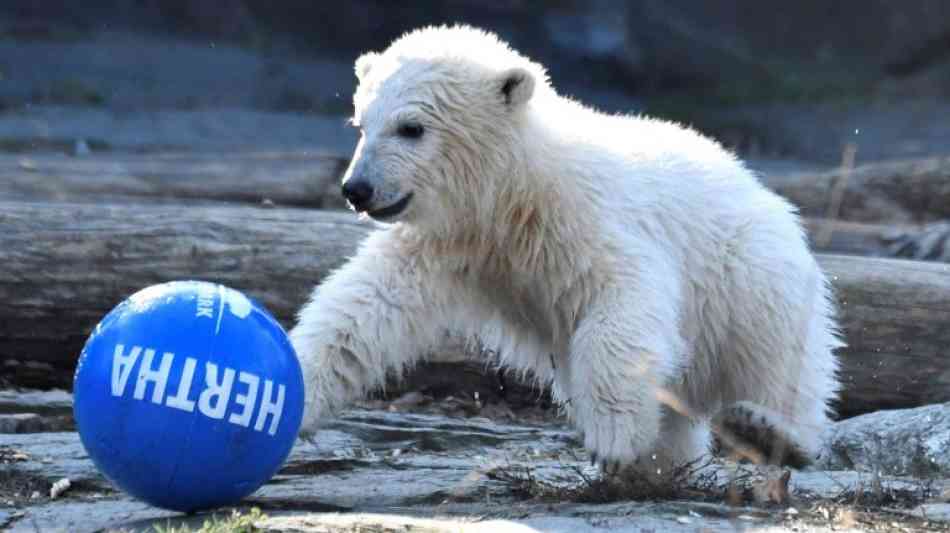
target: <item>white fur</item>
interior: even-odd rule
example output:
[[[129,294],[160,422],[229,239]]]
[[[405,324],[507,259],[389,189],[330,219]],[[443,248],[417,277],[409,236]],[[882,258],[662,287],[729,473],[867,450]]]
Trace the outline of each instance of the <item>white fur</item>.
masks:
[[[346,179],[362,176],[375,184],[378,205],[386,205],[410,191],[414,196],[406,211],[365,240],[355,257],[316,288],[291,334],[308,383],[305,430],[314,431],[319,421],[437,347],[449,330],[463,333],[500,354],[504,364],[526,371],[553,390],[590,449],[603,459],[626,465],[654,456],[663,463],[692,460],[709,446],[708,418],[725,405],[742,400],[763,404],[786,416],[789,433],[800,437],[804,450],[815,451],[838,385],[833,350],[839,345],[828,283],[811,254],[792,206],[762,186],[748,170],[717,143],[679,125],[640,117],[604,115],[555,93],[542,67],[517,54],[491,34],[464,27],[423,29],[404,36],[384,52],[359,59],[354,121],[364,132]],[[507,104],[500,91],[512,69],[529,77],[515,99]],[[392,133],[403,119],[425,123],[424,137],[410,141]]]

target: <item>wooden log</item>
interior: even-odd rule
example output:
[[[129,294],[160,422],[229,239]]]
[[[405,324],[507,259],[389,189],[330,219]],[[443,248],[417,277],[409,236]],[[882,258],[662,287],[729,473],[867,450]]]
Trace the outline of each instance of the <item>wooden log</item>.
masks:
[[[30,201],[50,201],[84,203],[197,203],[220,202],[258,204],[267,200],[277,205],[316,207],[344,207],[337,183],[345,168],[346,160],[331,156],[282,152],[255,154],[199,154],[183,153],[161,154],[126,154],[104,153],[78,158],[60,154],[0,155],[0,197]],[[827,219],[808,219],[806,224],[817,250],[839,253],[880,256],[888,256],[888,248],[881,235],[888,229],[882,226]]]
[[[881,257],[890,257],[893,253],[890,243],[893,236],[905,232],[913,232],[915,228],[907,226],[883,225],[817,218],[809,218],[803,220],[812,248],[817,251],[829,253]]]
[[[849,170],[845,168],[823,173],[799,173],[763,176],[763,183],[797,205],[805,217],[834,218],[862,222],[927,222],[950,217],[950,156],[924,159],[869,164]]]
[[[313,285],[352,254],[368,228],[351,214],[295,209],[233,207],[229,206],[107,205],[0,202],[0,351],[0,358],[49,363],[60,369],[72,366],[86,337],[104,313],[133,292],[152,284],[175,279],[208,279],[249,292],[287,325]]]
[[[337,183],[345,168],[346,160],[333,156],[282,152],[278,153],[222,154],[102,154],[79,158],[56,154],[21,156],[0,155],[0,197],[32,201],[61,201],[101,204],[105,202],[194,203],[223,202],[257,204],[266,201],[277,205],[344,208]],[[893,251],[884,237],[900,228],[830,219],[806,219],[806,225],[816,250],[837,253],[891,257]]]
[[[134,291],[153,283],[182,278],[208,279],[236,287],[259,299],[287,326],[313,286],[354,252],[370,227],[350,214],[297,209],[208,206],[197,207],[132,205],[113,206],[0,202],[0,308],[0,358],[46,362],[68,377],[87,334],[104,313]],[[839,412],[847,416],[884,408],[908,407],[950,400],[950,264],[825,255],[818,258],[832,280],[840,301],[842,321],[849,346],[841,351],[845,387]]]
[[[338,184],[348,162],[338,157],[312,152],[265,152],[261,153],[183,153],[119,154],[107,153],[77,157],[70,157],[60,154],[0,155],[0,197],[31,201],[88,202],[126,202],[133,200],[155,202],[165,200],[201,202],[218,201],[258,204],[265,202],[289,206],[326,207],[343,206]]]
[[[280,205],[317,207],[322,206],[342,207],[336,185],[347,164],[346,158],[312,152],[265,152],[261,153],[215,153],[97,154],[76,158],[60,154],[0,155],[0,197],[23,199],[79,202],[121,198],[209,200],[256,203],[267,200]],[[763,183],[794,202],[808,218],[837,218],[860,222],[926,222],[950,217],[950,157],[867,164],[848,170],[764,175]]]
[[[841,324],[848,346],[841,350],[843,393],[838,412],[845,417],[881,409],[913,407],[933,403],[950,401],[950,264],[891,259],[820,255],[818,259],[832,281],[839,302]]]
[[[894,224],[890,225],[874,224],[825,219],[805,219],[804,223],[813,249],[820,252],[863,256],[903,258],[930,261],[950,262],[950,221],[934,222],[922,226]]]

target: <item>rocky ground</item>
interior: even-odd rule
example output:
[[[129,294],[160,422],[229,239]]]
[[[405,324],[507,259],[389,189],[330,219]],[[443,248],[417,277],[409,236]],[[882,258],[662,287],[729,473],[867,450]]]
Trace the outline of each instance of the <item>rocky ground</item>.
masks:
[[[414,392],[392,401],[368,402],[328,426],[314,441],[299,441],[280,473],[236,508],[241,513],[261,512],[253,521],[261,531],[325,532],[330,531],[677,531],[753,529],[771,531],[888,530],[950,530],[950,404],[870,414],[836,424],[822,462],[812,470],[791,472],[784,480],[781,471],[738,464],[722,459],[690,466],[668,489],[660,490],[616,479],[603,480],[572,432],[549,410],[536,409],[521,416],[504,407],[455,398],[433,399]],[[69,394],[58,392],[21,392],[16,406],[5,393],[0,425],[6,431],[31,431],[0,434],[0,526],[9,531],[152,531],[168,526],[199,528],[209,515],[186,516],[150,507],[119,492],[96,471],[71,427]],[[25,411],[38,420],[31,426],[6,423]],[[214,519],[226,520],[232,509],[217,510]]]

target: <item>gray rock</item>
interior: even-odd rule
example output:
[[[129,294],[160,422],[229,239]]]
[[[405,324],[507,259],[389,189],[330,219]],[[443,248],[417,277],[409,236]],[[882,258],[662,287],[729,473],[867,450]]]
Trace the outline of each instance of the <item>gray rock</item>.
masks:
[[[147,520],[154,525],[164,525],[164,521],[177,515],[171,512],[158,509],[128,498],[99,498],[83,500],[66,499],[31,507],[4,530],[10,533],[34,533],[38,531],[45,533],[90,533],[102,531],[127,531],[124,524]],[[154,527],[144,531],[155,532]]]
[[[62,390],[40,391],[34,390],[9,389],[0,391],[0,433],[34,433],[58,431],[70,431],[76,428],[73,418],[72,395]]]
[[[314,531],[373,531],[388,532],[417,531],[421,533],[431,533],[445,531],[457,531],[461,533],[494,532],[530,533],[536,530],[525,526],[506,521],[492,520],[481,522],[445,519],[426,519],[395,515],[355,513],[357,514],[317,514],[268,518],[256,524],[262,531],[272,533],[292,533]]]
[[[271,533],[298,533],[334,531],[352,531],[395,532],[417,531],[424,533],[460,532],[465,533],[516,533],[561,532],[565,533],[666,531],[677,532],[695,531],[699,528],[716,531],[733,531],[735,522],[723,517],[705,516],[693,510],[689,504],[621,504],[605,506],[530,506],[518,509],[519,518],[487,519],[468,517],[448,517],[426,518],[379,513],[330,514],[324,513],[268,518],[255,524],[264,531]]]
[[[34,413],[16,413],[14,414],[0,414],[0,433],[24,433],[37,432],[41,426],[42,422],[42,417]]]
[[[45,391],[37,390],[8,389],[0,391],[0,412],[7,413],[28,412],[46,414],[67,414],[72,412],[72,394],[62,390],[51,390]]]
[[[300,440],[278,475],[244,502],[267,509],[320,511],[383,508],[438,503],[450,498],[475,498],[491,492],[503,492],[504,488],[479,472],[497,465],[533,463],[541,469],[556,470],[560,460],[575,445],[571,434],[561,429],[495,424],[486,419],[452,419],[438,416],[354,411],[329,424],[312,441]],[[27,435],[0,435],[0,445],[26,455],[28,459],[8,465],[0,465],[0,469],[15,469],[51,482],[66,477],[85,489],[68,491],[62,502],[28,507],[27,516],[15,522],[25,527],[35,521],[42,530],[77,530],[77,524],[90,524],[90,530],[116,524],[116,515],[132,522],[170,516],[113,491],[111,484],[101,476],[86,454],[76,433],[50,433]],[[89,491],[105,493],[89,502]],[[111,519],[99,521],[88,518],[101,515]]]
[[[927,497],[938,492],[946,487],[950,487],[950,482],[945,479],[922,480],[909,477],[895,477],[881,474],[877,479],[870,473],[850,470],[829,471],[825,470],[798,471],[792,475],[790,483],[791,494],[801,497],[817,498],[834,500],[846,495],[858,492],[879,490],[883,493],[896,494],[918,494],[922,497]],[[879,489],[874,488],[880,482]]]
[[[12,512],[4,510],[0,510],[0,527],[2,527],[11,522],[12,522],[16,515]]]
[[[0,465],[0,469],[11,468],[43,478],[52,483],[62,478],[68,478],[74,482],[78,480],[88,480],[91,484],[105,488],[109,487],[108,482],[103,478],[89,458],[81,444],[77,432],[57,433],[0,435],[0,447],[11,448],[26,455],[28,460],[7,465]]]
[[[0,414],[0,434],[9,433],[32,433],[65,431],[74,429],[75,424],[72,417],[68,415],[42,415],[35,413],[14,413],[10,414]]]
[[[414,531],[425,533],[459,532],[540,533],[588,533],[660,531],[678,532],[755,530],[772,532],[787,531],[825,532],[843,530],[833,523],[817,524],[812,520],[797,519],[784,508],[763,509],[691,502],[629,502],[601,505],[556,504],[552,505],[524,504],[503,507],[481,504],[457,507],[415,508],[410,516],[392,513],[354,513],[350,514],[316,513],[269,517],[254,524],[268,533],[324,533],[330,531],[366,531],[392,533]]]
[[[265,531],[321,532],[344,526],[372,531],[513,531],[591,532],[656,530],[673,531],[726,531],[750,527],[783,531],[791,529],[825,531],[833,527],[804,520],[809,511],[802,507],[797,518],[790,518],[783,507],[730,507],[715,496],[712,501],[632,501],[605,504],[573,503],[565,491],[598,476],[572,432],[557,424],[537,425],[501,424],[479,418],[455,418],[382,411],[352,411],[330,423],[311,440],[300,440],[278,475],[237,506],[244,511],[257,506],[269,517],[257,525]],[[118,492],[97,472],[74,432],[0,436],[0,447],[17,459],[0,466],[0,474],[16,471],[52,482],[66,476],[74,486],[57,500],[19,498],[8,515],[0,515],[0,526],[15,531],[154,531],[154,526],[199,526],[209,515],[186,516],[156,509]],[[817,471],[793,473],[791,484],[792,497],[834,499],[872,484],[871,474],[849,471],[833,472]],[[754,483],[771,474],[749,466],[713,463],[700,472],[711,481],[709,494],[719,494],[729,482]],[[919,481],[881,476],[881,491],[893,492],[918,490]],[[544,486],[546,497],[525,499],[532,489]],[[231,510],[222,508],[217,514],[225,517]],[[936,490],[947,488],[942,480]]]
[[[856,470],[884,473],[890,475],[939,476],[950,477],[950,402],[903,410],[880,411],[837,422],[827,436],[827,449],[820,466],[827,469]]]
[[[928,503],[916,507],[912,512],[915,514],[927,519],[933,520],[950,521],[950,503]]]

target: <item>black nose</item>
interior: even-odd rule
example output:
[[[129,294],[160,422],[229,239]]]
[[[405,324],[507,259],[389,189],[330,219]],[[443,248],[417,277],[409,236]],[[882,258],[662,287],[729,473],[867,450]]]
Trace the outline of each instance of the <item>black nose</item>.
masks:
[[[368,182],[360,180],[349,180],[342,185],[342,194],[346,200],[350,202],[354,208],[359,209],[366,206],[372,198],[374,192],[373,188]]]

